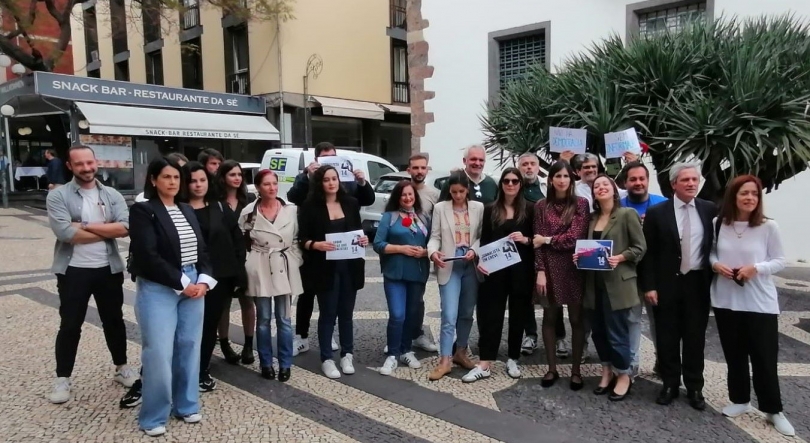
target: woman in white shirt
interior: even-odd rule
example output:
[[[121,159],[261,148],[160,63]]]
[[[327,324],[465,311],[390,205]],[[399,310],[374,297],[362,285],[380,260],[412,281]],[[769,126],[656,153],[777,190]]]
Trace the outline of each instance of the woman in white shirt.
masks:
[[[779,308],[777,290],[770,276],[785,268],[785,258],[777,224],[763,216],[762,199],[762,184],[756,176],[744,175],[734,179],[728,187],[720,213],[715,222],[715,241],[710,258],[713,271],[717,274],[711,288],[711,298],[719,336],[728,368],[728,387],[731,404],[723,409],[723,415],[735,417],[753,410],[750,404],[750,386],[749,359],[752,367],[754,390],[757,396],[759,408],[780,433],[790,436],[796,435],[794,429],[783,414],[777,368],[778,348],[778,320]]]

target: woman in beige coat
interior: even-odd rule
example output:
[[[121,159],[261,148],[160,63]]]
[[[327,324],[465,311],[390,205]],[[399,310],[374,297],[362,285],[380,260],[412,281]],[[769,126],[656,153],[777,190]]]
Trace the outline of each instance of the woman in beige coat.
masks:
[[[291,298],[304,292],[299,270],[303,260],[298,242],[298,232],[297,209],[295,205],[289,204],[278,198],[278,176],[270,170],[261,170],[254,179],[259,195],[259,199],[245,207],[240,216],[239,225],[245,235],[248,251],[246,266],[248,281],[247,295],[254,298],[257,311],[256,337],[262,377],[273,380],[276,374],[272,365],[273,355],[271,336],[271,318],[275,307],[279,367],[278,380],[282,382],[289,380],[293,354],[293,331],[291,323]]]

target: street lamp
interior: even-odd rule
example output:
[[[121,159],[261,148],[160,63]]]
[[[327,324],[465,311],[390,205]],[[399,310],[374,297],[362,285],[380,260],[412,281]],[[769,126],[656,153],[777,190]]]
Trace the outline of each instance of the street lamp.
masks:
[[[309,100],[308,87],[310,74],[313,79],[317,79],[323,68],[323,59],[317,54],[312,54],[307,61],[305,74],[303,78],[304,102],[304,107],[305,113],[304,117],[305,131],[305,143],[304,150],[308,149],[311,143],[310,136],[311,124],[311,120],[309,108]]]

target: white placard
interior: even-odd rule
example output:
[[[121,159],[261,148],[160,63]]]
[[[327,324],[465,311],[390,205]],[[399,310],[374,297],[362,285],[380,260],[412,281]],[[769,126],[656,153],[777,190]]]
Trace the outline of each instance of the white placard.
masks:
[[[320,166],[329,165],[334,167],[337,171],[341,182],[348,182],[355,181],[355,177],[353,171],[353,167],[352,163],[348,158],[340,156],[330,156],[326,157],[319,157],[317,160]]]
[[[516,244],[509,237],[505,237],[480,247],[478,251],[479,259],[479,265],[490,274],[505,268],[521,262],[520,256],[518,252]]]
[[[639,155],[641,154],[641,148],[635,128],[629,128],[629,129],[619,132],[605,134],[605,145],[606,159],[622,157],[625,152],[630,152]]]
[[[325,241],[334,243],[336,250],[326,252],[326,260],[343,260],[361,258],[365,258],[365,247],[359,244],[359,239],[366,234],[361,230],[347,232],[326,234]]]
[[[555,127],[549,127],[549,150],[552,152],[559,152],[570,151],[576,154],[583,154],[586,152],[587,130],[583,129],[578,129]]]

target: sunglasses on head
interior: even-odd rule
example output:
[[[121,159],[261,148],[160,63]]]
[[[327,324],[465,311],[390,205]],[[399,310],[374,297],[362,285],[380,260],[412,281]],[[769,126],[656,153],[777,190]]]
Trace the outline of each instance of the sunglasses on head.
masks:
[[[516,185],[520,184],[520,180],[518,179],[508,179],[508,178],[502,180],[502,183],[508,185]]]
[[[482,194],[480,184],[475,184],[473,187],[473,188],[475,192],[475,197],[477,198],[481,198],[482,196]]]

